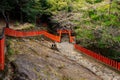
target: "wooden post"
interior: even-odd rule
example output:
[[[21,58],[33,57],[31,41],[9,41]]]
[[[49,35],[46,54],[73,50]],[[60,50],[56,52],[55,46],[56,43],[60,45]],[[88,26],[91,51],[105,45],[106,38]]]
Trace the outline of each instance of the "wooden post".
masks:
[[[4,36],[0,41],[0,70],[4,70]]]

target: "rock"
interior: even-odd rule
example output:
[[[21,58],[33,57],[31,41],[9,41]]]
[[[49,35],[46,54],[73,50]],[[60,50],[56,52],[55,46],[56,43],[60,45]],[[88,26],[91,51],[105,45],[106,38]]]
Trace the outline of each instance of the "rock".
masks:
[[[111,80],[111,77],[107,75],[104,75],[102,76],[103,80]]]
[[[112,79],[115,80],[120,80],[120,76],[116,76]]]
[[[16,44],[19,42],[15,41],[14,40],[15,47],[12,47],[16,49],[16,48],[20,50],[17,55],[11,56],[14,57],[14,64],[15,62],[17,69],[14,78],[14,80],[62,80],[63,78],[67,76],[67,79],[79,80],[85,78],[83,79],[94,80],[108,80],[113,79],[113,76],[111,76],[116,72],[112,72],[113,73],[112,74],[108,74],[108,73],[112,73],[111,72],[109,69],[105,69],[104,67],[100,68],[101,64],[96,63],[96,60],[95,62],[88,59],[87,59],[88,57],[81,56],[82,53],[76,52],[74,49],[73,44],[71,44],[67,42],[60,43],[56,43],[59,50],[60,51],[55,51],[48,47],[49,43],[48,41],[44,41],[44,43],[41,42],[43,41],[37,42],[39,41],[34,41],[34,38],[33,40],[23,41],[20,42],[20,44]],[[116,74],[114,74],[114,80],[118,79],[119,80],[119,77],[116,77]],[[65,65],[66,66],[61,66],[61,65]],[[38,44],[39,43],[41,44]]]
[[[91,70],[95,73],[97,72],[96,66],[93,66]]]
[[[104,74],[100,71],[99,71],[95,73],[99,76],[102,76]]]

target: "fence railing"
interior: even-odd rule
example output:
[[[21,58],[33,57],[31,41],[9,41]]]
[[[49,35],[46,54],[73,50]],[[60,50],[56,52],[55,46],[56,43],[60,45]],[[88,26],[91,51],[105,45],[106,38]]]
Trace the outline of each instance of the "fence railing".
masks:
[[[61,37],[59,36],[54,35],[49,33],[48,32],[43,30],[39,31],[32,31],[26,32],[22,31],[18,31],[8,28],[3,28],[2,32],[0,36],[0,70],[4,70],[4,66],[5,60],[4,61],[5,55],[4,55],[5,41],[4,43],[5,39],[4,35],[16,37],[27,37],[32,36],[43,35],[57,42],[60,42]]]
[[[0,70],[4,70],[4,55],[5,57],[4,52],[5,45],[4,42],[5,41],[4,38],[5,38],[4,35],[4,29],[3,27],[2,32],[0,35]]]
[[[27,37],[32,36],[43,35],[55,41],[60,42],[61,38],[61,34],[58,36],[51,34],[46,31],[32,31],[26,32],[22,31],[18,31],[8,28],[4,28],[2,31],[1,35],[0,36],[0,70],[4,70],[4,60],[5,56],[4,58],[4,52],[5,44],[4,43],[5,39],[4,35],[12,36],[17,37]],[[79,51],[92,57],[104,63],[117,69],[118,70],[120,70],[120,62],[118,62],[114,60],[113,60],[101,55],[87,49],[80,46],[76,44],[74,44],[74,47]],[[72,36],[70,36],[70,41],[71,43],[74,39],[74,37]]]
[[[97,59],[97,60],[102,62],[112,67],[118,69],[116,70],[120,70],[120,62],[118,62],[114,60],[113,60],[101,55],[89,50],[76,44],[74,44],[75,49],[76,49],[81,52],[94,58]]]
[[[27,32],[23,31],[17,31],[9,28],[5,28],[2,30],[2,34],[0,36],[0,70],[3,70],[4,68],[4,49],[5,47],[4,40],[5,42],[4,35],[10,36],[17,37],[27,37],[32,36],[43,35],[51,39],[52,40],[57,41],[55,42],[60,42],[61,40],[61,34],[58,36],[51,34],[44,30],[36,31],[31,31]],[[70,37],[70,42],[74,41],[73,40],[73,38],[71,35]],[[63,33],[66,33],[64,30]],[[5,33],[6,34],[4,34],[4,33]]]
[[[51,34],[44,30],[36,31],[31,31],[27,32],[23,31],[17,31],[9,28],[5,28],[5,35],[17,37],[27,37],[32,36],[43,35],[57,42],[60,42],[60,37],[55,35]]]

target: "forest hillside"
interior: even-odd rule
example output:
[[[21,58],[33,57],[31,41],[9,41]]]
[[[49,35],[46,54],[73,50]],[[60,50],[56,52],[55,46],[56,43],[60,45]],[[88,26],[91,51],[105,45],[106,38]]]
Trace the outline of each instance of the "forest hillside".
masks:
[[[16,25],[27,22],[34,24],[38,24],[37,26],[41,25],[39,23],[39,19],[44,19],[43,22],[47,22],[50,29],[53,30],[59,27],[65,27],[74,31],[76,36],[76,43],[102,54],[103,55],[116,60],[119,61],[120,61],[120,57],[119,59],[120,53],[120,0],[1,0],[0,3],[0,18],[5,20],[6,24],[6,27],[9,27],[9,22],[12,20],[16,21],[13,23]]]

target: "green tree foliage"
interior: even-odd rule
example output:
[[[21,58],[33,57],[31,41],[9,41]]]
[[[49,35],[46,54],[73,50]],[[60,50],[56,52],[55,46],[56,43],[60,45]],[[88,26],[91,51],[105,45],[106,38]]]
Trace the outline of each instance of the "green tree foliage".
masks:
[[[38,2],[40,2],[43,9],[47,11],[54,13],[53,14],[57,12],[58,11],[64,10],[69,11],[73,10],[71,8],[71,0],[41,0]]]
[[[38,0],[3,0],[1,1],[0,2],[0,12],[3,13],[4,12],[5,17],[7,17],[6,12],[9,16],[10,13],[14,13],[17,17],[19,15],[21,20],[21,22],[26,21],[33,22],[35,20],[35,16],[41,12],[42,12],[41,9],[42,11],[41,6]],[[17,13],[18,11],[19,13],[18,15]],[[6,19],[8,22],[7,18]],[[16,11],[17,9],[17,12]]]
[[[98,3],[99,2],[93,2],[96,0],[86,0],[86,1],[88,4],[89,8],[86,8],[86,11],[85,9],[81,12],[83,15],[80,21],[79,21],[80,23],[76,29],[74,30],[76,30],[78,42],[80,42],[81,45],[88,47],[92,46],[93,47],[99,48],[99,50],[106,51],[107,54],[104,53],[103,55],[107,56],[113,59],[119,60],[120,53],[118,48],[120,47],[120,31],[119,33],[120,29],[120,1],[118,0],[109,0],[111,1],[103,5],[100,5],[104,3],[102,0]],[[107,50],[102,50],[105,49]]]
[[[104,0],[86,0],[86,2],[92,4],[102,2]]]
[[[26,16],[27,21],[31,22],[35,21],[36,15],[40,12],[40,8],[42,8],[38,5],[40,5],[37,1],[33,0],[30,0],[26,1],[21,7],[21,11],[25,14],[23,15],[27,15]]]

